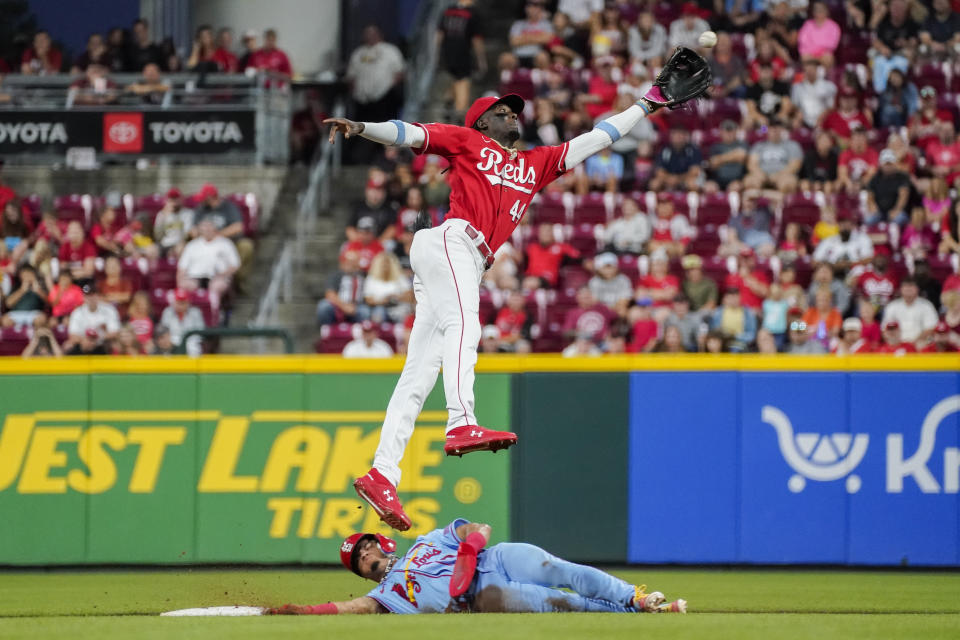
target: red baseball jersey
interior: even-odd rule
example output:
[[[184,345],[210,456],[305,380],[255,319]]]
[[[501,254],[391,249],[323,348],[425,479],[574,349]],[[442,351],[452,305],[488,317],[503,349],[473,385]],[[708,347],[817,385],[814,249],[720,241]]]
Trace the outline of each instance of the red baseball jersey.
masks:
[[[451,187],[449,217],[464,219],[481,232],[494,253],[511,235],[523,216],[534,195],[565,172],[564,162],[568,147],[567,143],[557,146],[544,146],[524,151],[508,150],[477,130],[455,125],[415,123],[426,133],[423,147],[412,149],[416,153],[431,153],[447,158],[451,164],[449,183]]]

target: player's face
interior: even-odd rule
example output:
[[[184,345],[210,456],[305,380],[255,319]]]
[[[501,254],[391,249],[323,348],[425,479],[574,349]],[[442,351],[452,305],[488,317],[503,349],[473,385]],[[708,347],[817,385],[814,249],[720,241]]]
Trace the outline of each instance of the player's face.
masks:
[[[510,107],[505,104],[499,104],[483,115],[486,122],[486,128],[484,131],[489,137],[505,145],[512,145],[519,137],[518,115],[514,113]]]
[[[386,564],[387,556],[382,552],[377,544],[374,540],[369,539],[362,541],[358,551],[357,567],[361,575],[365,578],[376,581],[380,579]]]

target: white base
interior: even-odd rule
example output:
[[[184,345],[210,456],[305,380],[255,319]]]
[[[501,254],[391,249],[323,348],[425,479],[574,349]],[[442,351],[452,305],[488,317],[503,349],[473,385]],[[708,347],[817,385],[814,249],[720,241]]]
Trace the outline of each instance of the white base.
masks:
[[[162,616],[177,617],[192,616],[226,616],[230,617],[243,616],[259,616],[264,615],[265,608],[261,607],[243,606],[215,606],[217,607],[194,608],[184,609],[166,612],[159,614]]]

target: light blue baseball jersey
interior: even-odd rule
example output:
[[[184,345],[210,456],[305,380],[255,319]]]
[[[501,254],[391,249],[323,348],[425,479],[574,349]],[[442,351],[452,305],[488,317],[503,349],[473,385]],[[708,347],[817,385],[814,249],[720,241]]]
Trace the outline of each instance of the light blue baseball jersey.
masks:
[[[465,610],[467,606],[464,600],[455,600],[449,596],[449,584],[461,540],[455,532],[458,526],[470,523],[464,519],[457,519],[442,529],[437,529],[418,537],[408,552],[394,564],[391,570],[380,584],[367,594],[392,613],[403,614],[453,612]]]

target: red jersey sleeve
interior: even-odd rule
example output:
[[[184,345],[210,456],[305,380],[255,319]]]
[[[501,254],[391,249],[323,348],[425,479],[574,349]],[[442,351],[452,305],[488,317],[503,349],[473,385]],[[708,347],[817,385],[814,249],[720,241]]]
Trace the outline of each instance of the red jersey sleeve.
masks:
[[[555,146],[541,146],[528,151],[525,155],[535,168],[537,177],[536,190],[541,189],[564,174],[567,170],[564,164],[568,148],[568,142]]]
[[[415,154],[431,153],[445,157],[454,156],[464,151],[467,146],[471,130],[461,126],[435,123],[426,124],[414,123],[425,132],[425,142],[421,148],[411,148]]]

